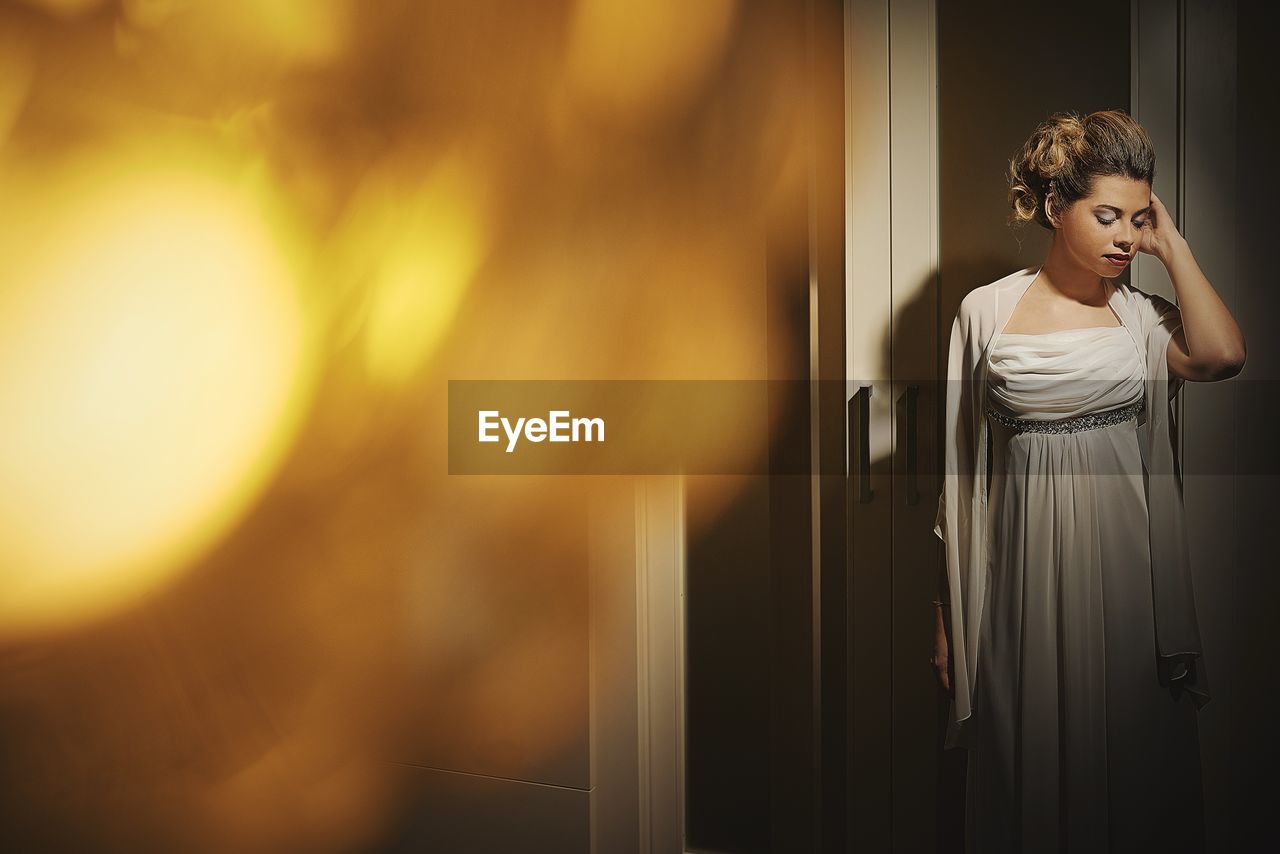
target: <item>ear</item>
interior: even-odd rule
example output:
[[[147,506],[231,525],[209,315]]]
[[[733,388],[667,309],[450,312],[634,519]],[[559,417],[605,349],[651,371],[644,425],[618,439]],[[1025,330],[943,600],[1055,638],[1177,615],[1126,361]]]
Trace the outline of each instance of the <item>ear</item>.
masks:
[[[1057,218],[1057,215],[1053,207],[1055,196],[1051,190],[1045,199],[1044,205],[1046,217],[1054,228],[1059,228],[1061,224]]]

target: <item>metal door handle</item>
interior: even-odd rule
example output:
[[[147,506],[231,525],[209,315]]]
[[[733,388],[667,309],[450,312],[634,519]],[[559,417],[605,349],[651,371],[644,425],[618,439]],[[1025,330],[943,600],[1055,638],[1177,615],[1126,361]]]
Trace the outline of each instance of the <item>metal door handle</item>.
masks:
[[[856,451],[856,457],[858,461],[858,503],[870,503],[875,496],[871,486],[869,422],[870,422],[869,402],[873,387],[868,384],[860,387],[853,397],[849,400],[847,417],[851,426],[856,421],[858,428],[858,447]],[[850,446],[849,455],[851,461],[855,456],[855,449]],[[851,446],[854,440],[851,429],[849,441]]]
[[[906,459],[905,463],[906,473],[906,504],[911,505],[918,505],[920,498],[917,481],[918,463],[918,403],[919,385],[911,384],[906,387]]]

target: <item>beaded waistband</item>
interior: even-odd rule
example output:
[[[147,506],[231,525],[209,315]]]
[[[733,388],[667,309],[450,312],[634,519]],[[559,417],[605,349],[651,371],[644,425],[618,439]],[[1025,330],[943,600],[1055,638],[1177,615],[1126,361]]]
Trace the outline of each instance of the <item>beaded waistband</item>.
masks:
[[[1029,432],[1040,433],[1071,433],[1100,428],[1122,423],[1135,417],[1144,410],[1144,402],[1140,400],[1132,404],[1111,410],[1086,414],[1082,416],[1059,419],[1021,419],[1012,417],[992,408],[987,408],[987,414],[997,422],[1019,433]]]

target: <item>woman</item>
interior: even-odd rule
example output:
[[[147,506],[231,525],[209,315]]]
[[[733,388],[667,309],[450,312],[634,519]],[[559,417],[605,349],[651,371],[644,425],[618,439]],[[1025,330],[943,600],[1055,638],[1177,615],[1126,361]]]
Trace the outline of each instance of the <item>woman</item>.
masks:
[[[948,602],[938,601],[934,667],[953,699],[947,745],[969,749],[965,834],[969,852],[1200,851],[1204,845],[1196,710],[1209,700],[1187,556],[1173,406],[1183,381],[1218,381],[1238,374],[1246,359],[1242,332],[1200,268],[1152,186],[1156,162],[1150,139],[1138,123],[1121,111],[1099,111],[1089,115],[1057,114],[1038,127],[1009,166],[1011,223],[1036,222],[1054,233],[1045,262],[973,290],[962,302],[951,331],[946,402],[946,467],[935,532],[945,542]],[[1116,280],[1140,251],[1156,256],[1170,273],[1179,305]]]

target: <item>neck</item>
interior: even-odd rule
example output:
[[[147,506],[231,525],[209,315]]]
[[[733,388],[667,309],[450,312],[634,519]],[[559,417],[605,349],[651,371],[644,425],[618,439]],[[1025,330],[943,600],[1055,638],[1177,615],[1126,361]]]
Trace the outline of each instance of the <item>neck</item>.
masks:
[[[1083,268],[1073,262],[1061,245],[1056,235],[1041,269],[1040,278],[1045,286],[1076,302],[1092,305],[1100,305],[1106,302],[1108,291],[1106,280],[1095,272]]]

